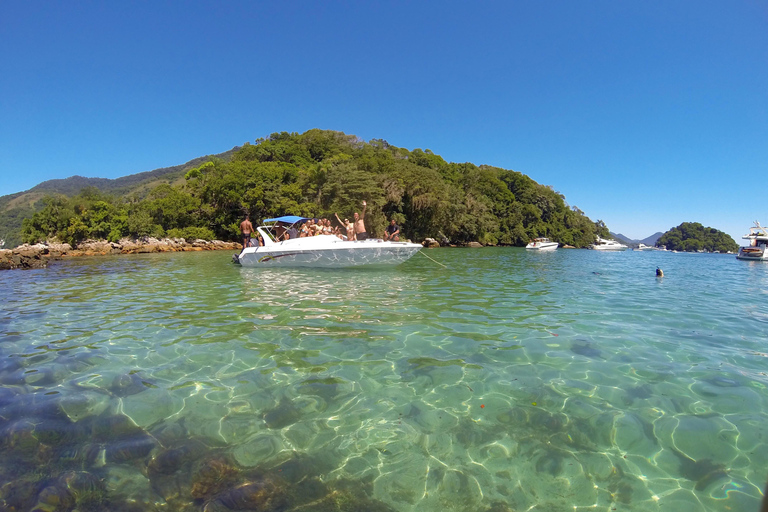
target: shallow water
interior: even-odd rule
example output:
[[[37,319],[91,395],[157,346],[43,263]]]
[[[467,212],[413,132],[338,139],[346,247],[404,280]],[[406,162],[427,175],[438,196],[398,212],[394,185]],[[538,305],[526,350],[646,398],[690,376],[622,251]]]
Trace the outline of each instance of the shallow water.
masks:
[[[738,261],[731,255],[565,250],[540,254],[512,248],[428,250],[446,269],[419,255],[397,268],[332,270],[250,269],[233,266],[227,252],[166,254],[69,260],[45,269],[0,273],[0,498],[11,504],[46,502],[45,489],[73,488],[71,474],[96,476],[102,501],[117,509],[130,502],[146,510],[226,510],[243,508],[222,489],[195,491],[194,483],[213,458],[221,457],[247,480],[267,474],[307,497],[306,481],[357,489],[383,510],[414,511],[518,510],[757,511],[768,471],[768,263]],[[262,506],[259,510],[321,510],[306,497]],[[13,482],[33,482],[34,496],[21,496]],[[311,497],[318,499],[332,487],[324,487]],[[655,278],[657,265],[666,277]]]

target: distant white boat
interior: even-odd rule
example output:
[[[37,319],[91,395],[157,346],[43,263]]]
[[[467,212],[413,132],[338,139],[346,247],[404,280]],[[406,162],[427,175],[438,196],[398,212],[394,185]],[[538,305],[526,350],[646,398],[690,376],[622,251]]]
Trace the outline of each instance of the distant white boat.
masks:
[[[272,219],[266,219],[263,226],[256,229],[265,245],[256,247],[245,247],[239,255],[235,255],[234,261],[245,267],[287,267],[340,268],[367,265],[394,265],[404,262],[417,253],[422,247],[419,243],[385,241],[378,239],[368,239],[360,241],[345,241],[333,235],[323,235],[294,238],[278,241],[274,230],[275,226],[282,225],[287,231],[309,219],[295,216],[284,216]]]
[[[598,236],[596,241],[590,248],[595,250],[610,251],[623,251],[629,247],[615,240],[609,239],[604,239]]]
[[[648,246],[642,243],[640,243],[638,247],[633,250],[640,251],[646,251],[657,250],[657,248],[653,246]]]
[[[545,251],[552,251],[557,249],[560,243],[551,241],[547,238],[541,237],[535,239],[529,243],[526,247],[526,249]]]
[[[755,221],[755,225],[750,228],[750,232],[742,237],[742,239],[750,240],[750,244],[745,247],[740,247],[738,254],[736,256],[737,259],[746,260],[752,260],[763,261],[768,260],[768,230],[760,225],[759,221]]]

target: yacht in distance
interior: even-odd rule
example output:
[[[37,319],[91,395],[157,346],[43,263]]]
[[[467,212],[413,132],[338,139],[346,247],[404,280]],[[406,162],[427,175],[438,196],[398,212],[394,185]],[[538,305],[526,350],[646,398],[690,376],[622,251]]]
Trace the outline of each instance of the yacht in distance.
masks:
[[[551,251],[557,249],[559,244],[556,242],[551,241],[547,238],[541,237],[533,239],[528,245],[527,243],[526,249],[545,251]]]
[[[760,225],[759,221],[755,221],[755,225],[750,228],[750,232],[741,238],[750,241],[748,246],[740,247],[738,254],[736,256],[737,259],[746,260],[756,260],[763,261],[768,260],[768,230]]]
[[[629,247],[615,240],[609,239],[604,239],[598,236],[596,241],[590,248],[595,250],[610,251],[623,251]]]

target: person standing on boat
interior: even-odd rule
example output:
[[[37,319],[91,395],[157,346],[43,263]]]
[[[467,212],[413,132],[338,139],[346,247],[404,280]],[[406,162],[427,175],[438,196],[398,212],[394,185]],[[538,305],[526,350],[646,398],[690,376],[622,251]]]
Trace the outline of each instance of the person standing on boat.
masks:
[[[366,240],[368,237],[364,223],[364,221],[367,205],[366,201],[362,201],[363,211],[362,209],[362,214],[354,213],[354,228],[356,240]]]
[[[249,215],[246,213],[245,219],[241,222],[240,227],[243,243],[243,248],[250,246],[251,234],[253,232],[253,228],[252,224],[249,219]]]

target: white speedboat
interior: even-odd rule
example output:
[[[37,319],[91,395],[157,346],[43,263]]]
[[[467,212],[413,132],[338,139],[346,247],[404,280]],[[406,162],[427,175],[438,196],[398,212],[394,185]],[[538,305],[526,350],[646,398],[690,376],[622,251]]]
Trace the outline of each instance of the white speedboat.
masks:
[[[760,225],[759,221],[755,221],[755,226],[751,227],[749,234],[744,235],[742,239],[750,240],[749,246],[740,247],[736,258],[743,260],[758,260],[763,261],[768,260],[768,230]]]
[[[334,235],[321,235],[295,238],[277,241],[275,226],[282,226],[287,230],[309,219],[295,216],[284,216],[272,219],[266,219],[263,226],[256,228],[264,245],[255,247],[244,247],[240,254],[234,257],[235,262],[245,267],[301,267],[340,268],[367,265],[394,265],[404,262],[417,253],[423,247],[417,243],[385,241],[378,239],[370,239],[359,241],[351,241],[343,240]]]
[[[657,250],[657,248],[653,246],[649,246],[642,243],[640,243],[637,248],[633,249],[636,251],[646,251]]]
[[[590,248],[595,250],[612,251],[623,251],[629,247],[615,240],[609,239],[604,239],[598,236],[596,241]]]
[[[557,249],[560,243],[551,241],[547,238],[540,237],[542,238],[536,238],[528,244],[527,243],[526,249],[546,251],[551,251]]]

